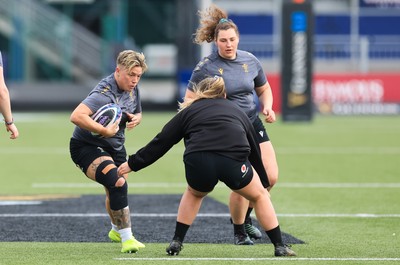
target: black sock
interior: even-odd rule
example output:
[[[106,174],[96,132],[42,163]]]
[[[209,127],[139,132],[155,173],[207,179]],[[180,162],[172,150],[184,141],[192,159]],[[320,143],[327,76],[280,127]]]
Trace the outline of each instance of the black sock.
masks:
[[[234,224],[233,223],[234,229],[234,234],[236,235],[240,234],[244,235],[246,234],[244,224],[238,224],[240,225]]]
[[[249,207],[246,213],[246,215],[245,220],[246,220],[250,218],[250,215],[253,210],[253,208]]]
[[[176,224],[175,234],[173,238],[173,240],[177,240],[181,242],[183,242],[183,241],[188,230],[190,226],[191,225],[184,224],[177,221]]]
[[[279,245],[283,245],[282,237],[279,225],[278,226],[266,232],[271,241],[274,245],[275,246]]]

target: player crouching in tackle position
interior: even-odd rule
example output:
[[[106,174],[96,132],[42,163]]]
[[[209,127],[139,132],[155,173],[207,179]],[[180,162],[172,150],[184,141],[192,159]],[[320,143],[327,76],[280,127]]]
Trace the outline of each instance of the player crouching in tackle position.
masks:
[[[178,211],[175,233],[172,241],[166,250],[168,255],[178,255],[182,248],[182,243],[189,228],[195,219],[204,197],[213,190],[218,181],[222,181],[233,191],[243,196],[254,204],[257,218],[271,240],[275,247],[275,256],[296,256],[295,252],[283,243],[279,224],[267,190],[263,188],[269,185],[261,158],[260,149],[256,139],[256,134],[251,122],[244,112],[234,103],[226,99],[225,83],[222,77],[208,77],[195,85],[194,97],[183,102],[180,106],[180,110],[147,145],[129,157],[128,161],[122,164],[117,170],[120,175],[139,170],[148,166],[160,158],[174,145],[184,138],[185,147],[184,158],[185,169],[188,186],[182,197],[189,203],[180,204]],[[244,226],[238,226],[240,236],[247,237]]]
[[[129,130],[135,127],[140,123],[142,115],[141,101],[139,95],[138,83],[142,75],[147,69],[144,55],[130,50],[124,50],[117,57],[115,72],[102,80],[76,108],[72,113],[70,119],[76,126],[70,141],[70,151],[72,160],[85,174],[89,178],[103,185],[106,193],[106,209],[110,217],[112,227],[109,233],[109,238],[115,242],[122,242],[121,252],[127,253],[136,252],[141,248],[146,247],[142,243],[136,240],[132,233],[130,214],[127,195],[128,191],[127,174],[117,175],[117,166],[126,161],[127,154],[124,146],[125,140],[125,128]],[[110,126],[104,127],[90,118],[98,109],[109,103],[117,103],[123,112],[122,117]]]

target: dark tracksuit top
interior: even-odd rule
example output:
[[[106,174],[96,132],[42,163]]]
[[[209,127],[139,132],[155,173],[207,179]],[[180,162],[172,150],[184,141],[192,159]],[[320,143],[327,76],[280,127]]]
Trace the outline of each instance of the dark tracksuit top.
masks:
[[[128,162],[129,166],[133,171],[137,171],[153,163],[165,154],[174,145],[184,138],[185,149],[184,156],[193,152],[202,152],[200,151],[212,152],[239,161],[244,161],[248,159],[259,175],[265,187],[269,185],[266,181],[268,179],[261,158],[259,145],[256,139],[256,135],[252,123],[244,112],[234,103],[228,100],[220,98],[221,99],[201,99],[193,103],[188,107],[176,114],[148,144],[129,157]]]

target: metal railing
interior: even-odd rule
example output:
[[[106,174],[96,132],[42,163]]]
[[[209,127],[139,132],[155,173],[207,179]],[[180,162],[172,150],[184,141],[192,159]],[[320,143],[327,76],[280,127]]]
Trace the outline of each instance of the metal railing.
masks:
[[[355,68],[354,71],[360,71],[365,72],[371,67],[378,71],[381,65],[398,65],[398,70],[400,70],[400,37],[396,36],[361,36],[357,39],[353,39],[348,35],[322,35],[314,37],[313,50],[314,62],[331,63],[340,63],[347,64],[351,61]],[[261,60],[280,61],[281,48],[280,39],[264,35],[241,35],[239,48],[251,52]],[[386,70],[383,66],[381,70]]]
[[[64,72],[71,75],[75,79],[81,81],[88,81],[103,75],[104,63],[104,59],[108,58],[110,50],[106,42],[83,27],[73,21],[67,16],[50,7],[35,0],[0,0],[0,31],[7,36],[11,38],[17,34],[21,44],[31,52],[45,61],[60,68]]]

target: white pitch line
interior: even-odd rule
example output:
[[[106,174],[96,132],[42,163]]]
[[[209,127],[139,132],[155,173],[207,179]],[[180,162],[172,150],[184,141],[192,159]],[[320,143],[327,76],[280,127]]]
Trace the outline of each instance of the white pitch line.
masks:
[[[176,258],[172,257],[164,258],[141,258],[133,257],[131,258],[114,258],[114,260],[123,260],[158,261],[173,261],[171,262],[178,261],[286,261],[284,262],[291,261],[376,261],[400,261],[400,258],[358,258],[354,257],[350,258],[293,258],[289,257],[283,258],[211,258],[213,257],[207,258]]]
[[[400,188],[400,183],[279,183],[278,182],[277,187],[293,188]]]
[[[100,184],[96,183],[33,183],[32,186],[34,188],[97,188],[102,187]],[[188,184],[182,182],[176,183],[159,182],[149,183],[135,183],[133,182],[129,184],[130,188],[155,188],[182,187],[186,187],[187,185]]]
[[[277,148],[277,153],[287,155],[293,155],[304,154],[309,155],[309,154],[332,155],[336,155],[340,154],[347,155],[351,154],[370,155],[375,155],[379,154],[384,155],[391,155],[400,154],[400,146],[384,147],[359,147],[353,146],[355,147],[283,147]]]
[[[346,188],[400,188],[400,183],[279,183],[275,186],[285,188],[341,188],[339,189]],[[96,183],[33,183],[32,186],[34,188],[98,188],[102,186]],[[173,183],[167,182],[150,182],[138,183],[132,182],[130,184],[130,188],[166,188],[181,187],[185,187],[188,185],[183,182],[177,182]],[[225,187],[222,183],[218,183],[217,188],[221,187]]]
[[[347,214],[328,213],[324,214],[277,214],[278,217],[299,218],[359,218],[400,218],[400,214],[371,214],[365,213]],[[5,214],[0,214],[0,218],[5,217],[29,217],[33,218],[38,217],[75,217],[79,218],[86,217],[105,217],[109,216],[105,213],[31,213],[21,214],[3,213]],[[176,218],[177,214],[175,213],[133,213],[129,216],[136,217],[159,218],[169,218],[171,217]],[[200,213],[196,216],[200,218],[204,217],[221,218],[225,218],[230,217],[230,213]]]
[[[32,183],[32,188],[101,188],[101,185],[93,182],[94,183]]]
[[[289,217],[297,218],[301,217],[312,218],[400,218],[400,214],[371,214],[365,213],[347,214],[327,213],[325,214],[277,214],[278,217]]]
[[[4,206],[17,205],[38,205],[42,203],[41,201],[21,201],[15,200],[12,200],[8,201],[0,201],[0,206]]]
[[[395,147],[285,147],[277,148],[276,153],[284,155],[297,155],[301,154],[308,155],[352,155],[350,154],[359,155],[396,155],[400,154],[400,147],[393,146]],[[0,150],[0,154],[30,154],[34,153],[55,154],[69,154],[68,146],[54,147],[48,147],[26,146],[24,147],[16,147]],[[173,154],[183,154],[183,148],[174,148],[168,153]],[[131,149],[137,150],[142,146],[130,146]]]
[[[0,154],[5,154],[9,155],[14,154],[33,154],[38,155],[36,154],[56,155],[69,155],[69,151],[68,147],[15,147],[11,148],[4,148],[0,149]]]

